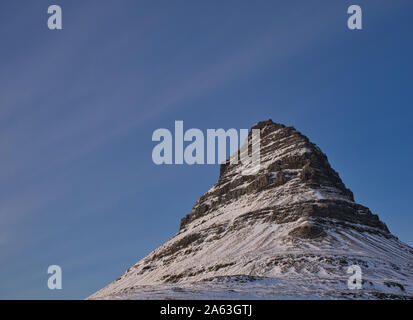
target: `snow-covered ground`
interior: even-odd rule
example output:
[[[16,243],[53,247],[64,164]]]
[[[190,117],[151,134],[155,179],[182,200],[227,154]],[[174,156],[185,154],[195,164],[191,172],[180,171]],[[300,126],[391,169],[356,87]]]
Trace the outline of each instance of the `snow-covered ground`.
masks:
[[[130,268],[119,278],[90,297],[90,299],[326,299],[368,299],[413,297],[413,249],[390,234],[385,225],[365,207],[355,203],[351,195],[319,149],[296,131],[270,124],[263,129],[268,131],[263,146],[262,167],[257,177],[245,178],[240,173],[243,169],[241,165],[225,167],[218,182],[196,203],[189,217],[175,236]],[[347,268],[351,265],[358,265],[362,271],[363,288],[350,290],[347,286]],[[303,173],[306,168],[314,174],[310,180],[303,179]],[[279,175],[283,175],[283,179],[275,182]],[[274,170],[274,163],[281,169]]]
[[[232,276],[230,277],[222,277],[193,283],[175,284],[166,284],[131,287],[123,291],[111,294],[93,297],[90,298],[117,300],[146,299],[157,299],[214,300],[222,299],[235,300],[280,300],[287,299],[291,300],[298,299],[411,299],[412,295],[404,291],[397,286],[381,283],[377,283],[373,285],[368,281],[364,281],[362,289],[348,289],[347,284],[347,276],[340,279],[299,278],[271,278],[244,276]]]

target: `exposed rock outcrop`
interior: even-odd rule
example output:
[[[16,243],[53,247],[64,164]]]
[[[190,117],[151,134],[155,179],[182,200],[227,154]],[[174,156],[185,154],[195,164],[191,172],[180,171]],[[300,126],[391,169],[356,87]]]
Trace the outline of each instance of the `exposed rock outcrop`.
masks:
[[[95,294],[90,298],[133,297],[151,296],[148,285],[154,288],[168,288],[171,284],[178,285],[184,291],[188,288],[202,288],[202,284],[208,283],[207,288],[221,292],[229,290],[233,279],[240,276],[244,279],[265,279],[263,287],[279,290],[288,278],[290,286],[282,287],[284,291],[296,292],[296,296],[306,297],[299,290],[307,290],[308,296],[355,297],[346,287],[347,276],[346,267],[357,263],[362,269],[366,286],[365,291],[358,292],[356,297],[388,298],[412,296],[413,262],[413,249],[393,236],[383,222],[365,206],[356,203],[352,193],[344,184],[335,170],[331,168],[326,155],[305,136],[292,127],[287,127],[269,120],[257,123],[252,129],[259,129],[261,137],[260,170],[256,175],[246,176],[240,174],[244,168],[242,163],[232,164],[228,161],[221,165],[218,182],[198,200],[189,214],[182,218],[179,232],[166,243],[135,264],[116,281]],[[161,294],[154,298],[167,297]],[[224,286],[222,280],[229,279]]]

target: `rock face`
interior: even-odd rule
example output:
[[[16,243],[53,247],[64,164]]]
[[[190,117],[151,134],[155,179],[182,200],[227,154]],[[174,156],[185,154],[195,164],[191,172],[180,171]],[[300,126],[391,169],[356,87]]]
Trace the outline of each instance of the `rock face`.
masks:
[[[218,182],[198,200],[190,213],[181,220],[179,232],[167,242],[131,267],[118,279],[93,295],[89,299],[116,298],[128,299],[139,298],[258,298],[262,299],[287,298],[407,298],[413,296],[413,249],[393,236],[383,222],[366,207],[354,202],[353,194],[342,182],[337,172],[332,169],[325,154],[306,137],[294,129],[268,120],[256,124],[252,129],[260,129],[261,139],[261,166],[257,175],[242,176],[243,164],[222,163]],[[363,288],[359,290],[347,289],[347,268],[351,265],[357,265],[362,269]]]

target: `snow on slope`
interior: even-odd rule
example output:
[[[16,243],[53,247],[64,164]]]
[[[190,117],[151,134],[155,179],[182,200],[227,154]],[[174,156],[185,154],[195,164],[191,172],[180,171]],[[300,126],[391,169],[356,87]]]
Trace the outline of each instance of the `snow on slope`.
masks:
[[[329,165],[326,157],[321,150],[293,128],[266,121],[256,125],[261,131],[261,170],[256,176],[241,176],[242,165],[222,164],[219,181],[197,201],[192,211],[182,219],[180,231],[170,240],[130,268],[118,279],[93,295],[89,299],[117,299],[174,298],[197,299],[220,298],[231,299],[248,298],[252,299],[297,298],[404,298],[413,296],[413,249],[399,241],[369,209],[354,202],[352,193],[344,185],[338,175]],[[356,291],[347,289],[347,268],[350,264],[360,266],[363,273],[363,289]]]

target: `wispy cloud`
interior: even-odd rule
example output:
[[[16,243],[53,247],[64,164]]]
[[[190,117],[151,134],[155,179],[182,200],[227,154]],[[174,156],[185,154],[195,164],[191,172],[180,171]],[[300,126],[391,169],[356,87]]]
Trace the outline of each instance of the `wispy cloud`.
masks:
[[[308,14],[309,5],[302,5],[289,14],[277,15],[277,19],[263,24],[257,35],[212,58],[205,57],[202,64],[195,65],[187,62],[192,57],[190,52],[176,55],[177,62],[182,64],[175,81],[163,83],[162,78],[164,71],[170,69],[170,64],[175,63],[173,55],[170,60],[155,60],[150,63],[160,64],[155,70],[145,65],[145,61],[136,64],[131,69],[113,73],[88,69],[86,63],[92,63],[96,60],[112,62],[111,56],[116,53],[128,51],[130,44],[115,32],[105,39],[105,45],[98,43],[97,55],[84,59],[87,54],[84,49],[93,38],[102,38],[101,30],[97,26],[90,28],[85,15],[78,19],[83,26],[74,38],[56,39],[57,45],[44,47],[44,42],[21,66],[21,60],[8,67],[16,70],[12,78],[0,77],[0,84],[8,83],[8,88],[3,86],[2,103],[3,120],[9,120],[0,130],[0,147],[4,153],[0,174],[9,191],[5,194],[0,193],[3,204],[1,211],[3,216],[12,215],[14,221],[33,213],[63,192],[61,187],[56,187],[60,180],[54,183],[49,178],[41,185],[37,182],[48,173],[56,172],[83,156],[92,152],[103,145],[139,126],[144,126],[150,119],[185,105],[192,100],[212,92],[241,77],[247,77],[261,68],[268,62],[282,64],[288,62],[288,58],[317,44],[322,39],[317,32],[323,30],[326,19],[319,21]],[[139,43],[138,47],[150,46],[154,39],[140,32],[134,40]],[[159,17],[154,23],[146,21],[145,29],[156,29]],[[284,27],[291,21],[302,21],[288,28],[287,33]],[[119,82],[114,85],[114,81],[106,82],[105,77],[119,78]],[[74,71],[77,63],[84,65],[87,69]],[[19,91],[22,84],[25,89],[21,95]],[[309,35],[298,39],[298,34]],[[104,67],[104,62],[93,67]],[[312,26],[311,31],[306,27],[307,23]],[[110,50],[105,46],[110,43]],[[87,29],[88,33],[80,32]],[[92,82],[85,81],[83,77]]]
[[[147,60],[139,58],[142,49],[148,55],[156,36],[162,33],[163,24],[158,25],[162,19],[169,19],[166,12],[145,19],[136,31],[127,31],[117,28],[102,27],[110,16],[110,11],[94,16],[94,24],[90,24],[87,7],[76,12],[76,32],[63,34],[62,38],[41,36],[37,44],[24,59],[16,59],[2,64],[2,72],[0,76],[0,148],[2,155],[0,170],[0,216],[3,222],[0,226],[0,243],[12,242],[14,237],[18,237],[19,222],[27,216],[34,214],[67,191],[62,183],[64,177],[59,175],[59,171],[67,167],[76,160],[90,153],[137,127],[145,127],[149,120],[186,105],[191,101],[208,94],[240,78],[246,78],[264,68],[268,62],[281,66],[294,56],[307,51],[334,36],[334,31],[328,31],[328,25],[337,23],[337,17],[326,12],[313,12],[311,4],[301,2],[291,11],[275,14],[275,19],[261,24],[256,36],[225,49],[219,54],[204,57],[198,64],[191,63],[191,52],[187,47],[169,57],[163,56],[159,59],[148,56]],[[166,82],[162,79],[168,70],[178,71],[171,81]],[[136,58],[128,52],[133,41]],[[223,30],[221,37],[231,36],[231,31]],[[124,56],[127,61],[119,61]],[[213,43],[214,39],[204,40]],[[196,44],[204,42],[201,38]],[[174,63],[179,67],[171,68]],[[50,173],[57,175],[50,178]]]

